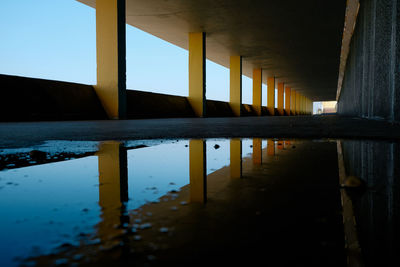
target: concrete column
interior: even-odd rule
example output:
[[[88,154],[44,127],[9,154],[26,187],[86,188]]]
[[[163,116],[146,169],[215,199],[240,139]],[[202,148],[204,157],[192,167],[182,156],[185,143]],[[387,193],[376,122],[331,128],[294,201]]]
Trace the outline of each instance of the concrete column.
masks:
[[[204,32],[197,32],[195,33],[189,33],[189,95],[188,99],[197,117],[206,117],[206,81],[206,44],[205,40],[206,36]]]
[[[107,114],[110,119],[118,119],[126,117],[126,23],[125,0],[97,0],[96,5],[96,36],[97,66],[97,84],[94,88]]]
[[[291,95],[291,115],[296,115],[296,91],[294,90],[292,90]]]
[[[275,77],[269,77],[267,80],[267,107],[269,114],[269,115],[274,116],[275,114]]]
[[[290,87],[286,87],[285,90],[285,104],[284,111],[287,116],[290,116],[291,106],[291,89]]]
[[[242,141],[239,139],[232,139],[230,142],[230,172],[231,178],[241,178],[242,176]]]
[[[272,139],[268,139],[267,144],[267,155],[272,156],[276,155],[275,154],[275,144],[273,140]]]
[[[296,109],[296,115],[300,115],[300,110],[301,98],[301,94],[297,92],[296,93],[296,106],[295,111]]]
[[[231,56],[230,59],[230,105],[235,116],[241,116],[242,93],[242,57],[240,56]]]
[[[102,221],[99,225],[98,231],[100,238],[106,242],[113,237],[119,234],[119,230],[109,225],[122,225],[123,223],[123,203],[128,201],[128,187],[127,164],[127,154],[126,150],[120,142],[110,141],[101,144],[99,150],[96,154],[98,157],[99,183],[103,185],[99,187],[99,204],[102,209]]]
[[[262,139],[258,138],[254,138],[253,141],[253,163],[257,165],[260,165],[262,162]]]
[[[280,116],[283,116],[284,114],[284,83],[278,83],[278,112]]]
[[[190,140],[189,145],[190,183],[190,202],[205,203],[207,199],[206,182],[206,176],[207,178],[206,169],[206,148],[204,140]]]
[[[300,98],[300,114],[303,115],[304,115],[304,101],[305,99],[303,95],[301,95]]]
[[[253,107],[255,111],[258,116],[262,116],[261,115],[262,108],[261,110],[262,102],[262,69],[260,68],[258,69],[253,69]]]

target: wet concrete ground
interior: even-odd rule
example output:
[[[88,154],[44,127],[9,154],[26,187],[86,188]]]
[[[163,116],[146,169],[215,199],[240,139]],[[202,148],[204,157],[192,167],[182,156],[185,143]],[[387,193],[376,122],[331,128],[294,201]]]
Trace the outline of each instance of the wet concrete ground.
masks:
[[[12,123],[0,123],[0,148],[31,146],[50,140],[75,140],[86,141],[121,140],[167,138],[192,138],[251,137],[306,138],[381,138],[398,139],[400,135],[400,125],[383,121],[369,120],[357,118],[341,117],[334,115],[328,116],[305,116],[275,117],[268,116],[262,117],[220,118],[200,118],[133,120],[105,121],[80,121]]]
[[[99,241],[94,244],[79,246],[64,246],[59,252],[49,256],[41,256],[30,260],[45,266],[55,263],[74,263],[99,266],[122,265],[156,266],[160,265],[185,266],[243,264],[249,266],[345,266],[346,260],[338,178],[336,143],[328,141],[316,142],[307,141],[277,142],[270,141],[268,146],[262,151],[262,164],[255,163],[256,156],[243,157],[242,178],[235,179],[231,178],[231,165],[218,170],[208,175],[204,200],[192,201],[193,184],[185,186],[162,197],[160,202],[149,203],[135,210],[128,210],[103,207],[102,221],[97,225],[96,237]]]
[[[215,139],[78,142],[60,141],[46,143],[40,146],[0,150],[0,168],[0,266],[24,265],[29,266],[108,266],[112,265],[161,266],[237,265],[308,266],[357,266],[346,264],[353,252],[367,266],[396,266],[399,261],[396,250],[399,238],[399,207],[400,143],[391,141],[342,140],[339,146],[342,150],[338,157],[336,140],[330,139]],[[339,185],[359,181],[361,186],[344,189]],[[351,201],[343,202],[344,191]],[[349,232],[349,222],[354,226]]]

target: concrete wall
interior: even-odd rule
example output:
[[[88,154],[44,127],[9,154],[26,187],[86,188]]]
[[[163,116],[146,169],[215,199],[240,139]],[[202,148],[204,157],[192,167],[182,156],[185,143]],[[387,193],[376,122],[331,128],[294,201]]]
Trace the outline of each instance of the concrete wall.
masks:
[[[64,82],[30,78],[5,75],[0,75],[0,121],[38,121],[61,120],[88,120],[107,119],[106,114],[94,90],[93,86]],[[186,97],[144,92],[132,90],[127,90],[127,119],[189,117],[195,117],[193,110]],[[207,117],[230,117],[234,116],[229,103],[219,101],[207,100]],[[242,107],[242,116],[254,116],[256,115],[251,105],[244,104]],[[263,107],[263,115],[267,115],[266,107]]]
[[[337,106],[340,115],[358,116],[373,119],[383,119],[389,121],[400,121],[400,4],[400,0],[360,0],[360,8],[354,33],[352,39],[344,77],[342,89]]]
[[[396,246],[400,240],[400,233],[397,228],[399,224],[400,216],[400,143],[381,142],[373,141],[352,141],[348,140],[342,142],[343,153],[346,172],[347,176],[355,176],[363,180],[366,186],[361,189],[347,190],[353,202],[361,249],[365,260],[366,266],[399,266],[400,262],[396,248]]]
[[[0,121],[32,121],[55,120],[85,120],[106,119],[106,115],[102,107],[92,86],[63,82],[4,75],[0,75]]]

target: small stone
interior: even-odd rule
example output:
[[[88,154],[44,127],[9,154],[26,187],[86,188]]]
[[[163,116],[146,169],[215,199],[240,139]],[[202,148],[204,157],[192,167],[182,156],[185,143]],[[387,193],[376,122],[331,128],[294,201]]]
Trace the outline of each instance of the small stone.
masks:
[[[153,255],[148,255],[147,258],[149,261],[153,261],[157,258]]]
[[[162,227],[158,230],[162,233],[166,233],[170,230],[166,227]]]
[[[64,265],[68,264],[68,259],[64,258],[60,258],[62,259],[58,259],[54,261],[55,265]]]
[[[187,205],[189,203],[186,201],[181,201],[180,204],[183,205]]]
[[[45,152],[37,150],[33,150],[29,152],[30,157],[34,160],[39,161],[46,159],[46,155],[47,156]]]
[[[85,208],[81,210],[83,211],[81,212],[85,212],[85,213],[89,212],[89,209]]]
[[[142,240],[142,237],[139,235],[135,235],[133,238],[133,240],[138,241]]]
[[[134,222],[138,224],[139,224],[143,221],[140,219],[135,219]]]
[[[174,211],[177,211],[178,209],[176,206],[172,206],[170,209]]]
[[[151,223],[144,223],[140,225],[140,229],[144,230],[142,229],[148,229],[152,227]]]
[[[73,259],[77,261],[81,260],[83,257],[83,255],[81,254],[77,254],[73,256]]]

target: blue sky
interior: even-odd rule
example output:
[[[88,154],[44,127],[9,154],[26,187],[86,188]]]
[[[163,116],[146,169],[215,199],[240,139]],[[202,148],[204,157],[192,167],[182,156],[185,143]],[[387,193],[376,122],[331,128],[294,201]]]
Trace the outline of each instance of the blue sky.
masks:
[[[95,10],[73,0],[0,0],[0,73],[14,75],[66,81],[88,84],[96,84],[96,49]],[[127,25],[127,88],[138,90],[186,96],[188,92],[188,52],[131,26]],[[229,69],[207,60],[206,71],[206,91],[208,99],[228,101],[229,97]],[[252,103],[252,80],[243,76],[243,103]],[[264,86],[262,95],[266,96],[266,87]],[[266,105],[266,97],[263,97],[263,105]]]

